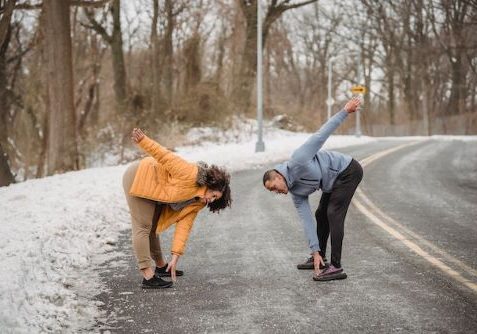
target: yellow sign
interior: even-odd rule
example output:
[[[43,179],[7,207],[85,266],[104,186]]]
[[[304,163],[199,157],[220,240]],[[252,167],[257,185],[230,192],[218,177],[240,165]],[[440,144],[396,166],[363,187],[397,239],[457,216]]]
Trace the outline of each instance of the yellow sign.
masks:
[[[365,94],[366,92],[366,87],[360,85],[356,85],[351,88],[351,92],[354,94]]]

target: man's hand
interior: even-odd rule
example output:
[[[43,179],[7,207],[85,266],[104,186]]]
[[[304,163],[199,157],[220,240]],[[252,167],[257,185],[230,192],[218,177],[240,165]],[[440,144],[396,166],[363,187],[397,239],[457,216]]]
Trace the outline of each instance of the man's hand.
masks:
[[[145,136],[143,132],[140,128],[134,128],[131,134],[131,138],[136,144],[140,142],[144,137]]]
[[[351,100],[347,102],[344,108],[348,113],[352,113],[356,111],[358,108],[361,102],[361,101],[360,97],[356,96],[351,99]]]
[[[314,270],[317,275],[320,273],[320,263],[323,267],[325,265],[323,260],[319,252],[315,252],[313,253],[314,263]]]
[[[176,269],[177,263],[179,259],[179,255],[173,253],[171,261],[169,261],[166,271],[171,273],[171,275],[172,281],[176,282]]]

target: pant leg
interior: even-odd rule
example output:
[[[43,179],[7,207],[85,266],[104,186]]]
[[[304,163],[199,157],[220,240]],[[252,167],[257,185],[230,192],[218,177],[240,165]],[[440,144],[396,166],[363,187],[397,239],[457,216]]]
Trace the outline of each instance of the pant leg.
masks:
[[[321,251],[320,250],[320,255],[324,258],[326,255],[327,243],[329,235],[329,225],[327,213],[329,200],[330,198],[330,193],[323,193],[320,200],[319,206],[315,212],[315,216],[317,224],[317,234]]]
[[[331,242],[331,264],[338,268],[341,267],[341,263],[342,243],[344,235],[344,223],[348,208],[354,194],[358,186],[362,179],[363,173],[362,167],[354,158],[347,169],[341,173],[335,182],[330,197],[328,205],[328,219],[330,228]]]
[[[131,187],[140,162],[135,162],[128,167],[123,176],[123,187],[128,205],[130,210],[132,225],[132,243],[139,269],[143,269],[154,266],[150,251],[150,235],[152,228],[152,222],[156,204],[156,202],[151,200],[141,198],[129,195],[129,190]]]
[[[152,258],[156,263],[160,261],[158,260],[163,260],[159,237],[156,233],[157,226],[159,219],[163,206],[164,205],[156,202],[154,214],[152,220],[152,227],[149,235],[150,247],[150,253]]]

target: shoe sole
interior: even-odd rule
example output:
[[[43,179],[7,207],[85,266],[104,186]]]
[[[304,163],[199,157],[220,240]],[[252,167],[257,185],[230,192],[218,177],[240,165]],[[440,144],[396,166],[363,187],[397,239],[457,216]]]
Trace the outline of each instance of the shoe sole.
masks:
[[[300,270],[314,270],[314,265],[307,265],[299,264],[298,266],[297,264],[297,269]],[[321,266],[320,269],[321,270],[329,266],[329,264],[330,263],[326,262],[324,267]]]
[[[339,273],[327,275],[319,276],[313,276],[313,280],[316,281],[323,281],[340,280],[345,279],[347,278],[347,274],[343,272]]]
[[[142,285],[142,289],[163,289],[172,287],[173,284],[171,282],[171,284],[160,286],[152,286]]]
[[[309,266],[301,265],[297,265],[297,269],[300,270],[312,270],[314,269],[314,265]]]
[[[171,277],[171,274],[169,273],[156,273],[154,274],[158,277]],[[176,272],[176,276],[179,277],[184,275],[183,273],[181,274],[177,274]]]

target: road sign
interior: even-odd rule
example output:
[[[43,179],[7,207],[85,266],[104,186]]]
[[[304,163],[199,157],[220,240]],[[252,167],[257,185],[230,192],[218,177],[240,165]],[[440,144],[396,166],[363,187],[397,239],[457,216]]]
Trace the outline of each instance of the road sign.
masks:
[[[354,94],[365,94],[366,92],[366,87],[365,87],[361,85],[356,85],[351,88],[351,92]]]

